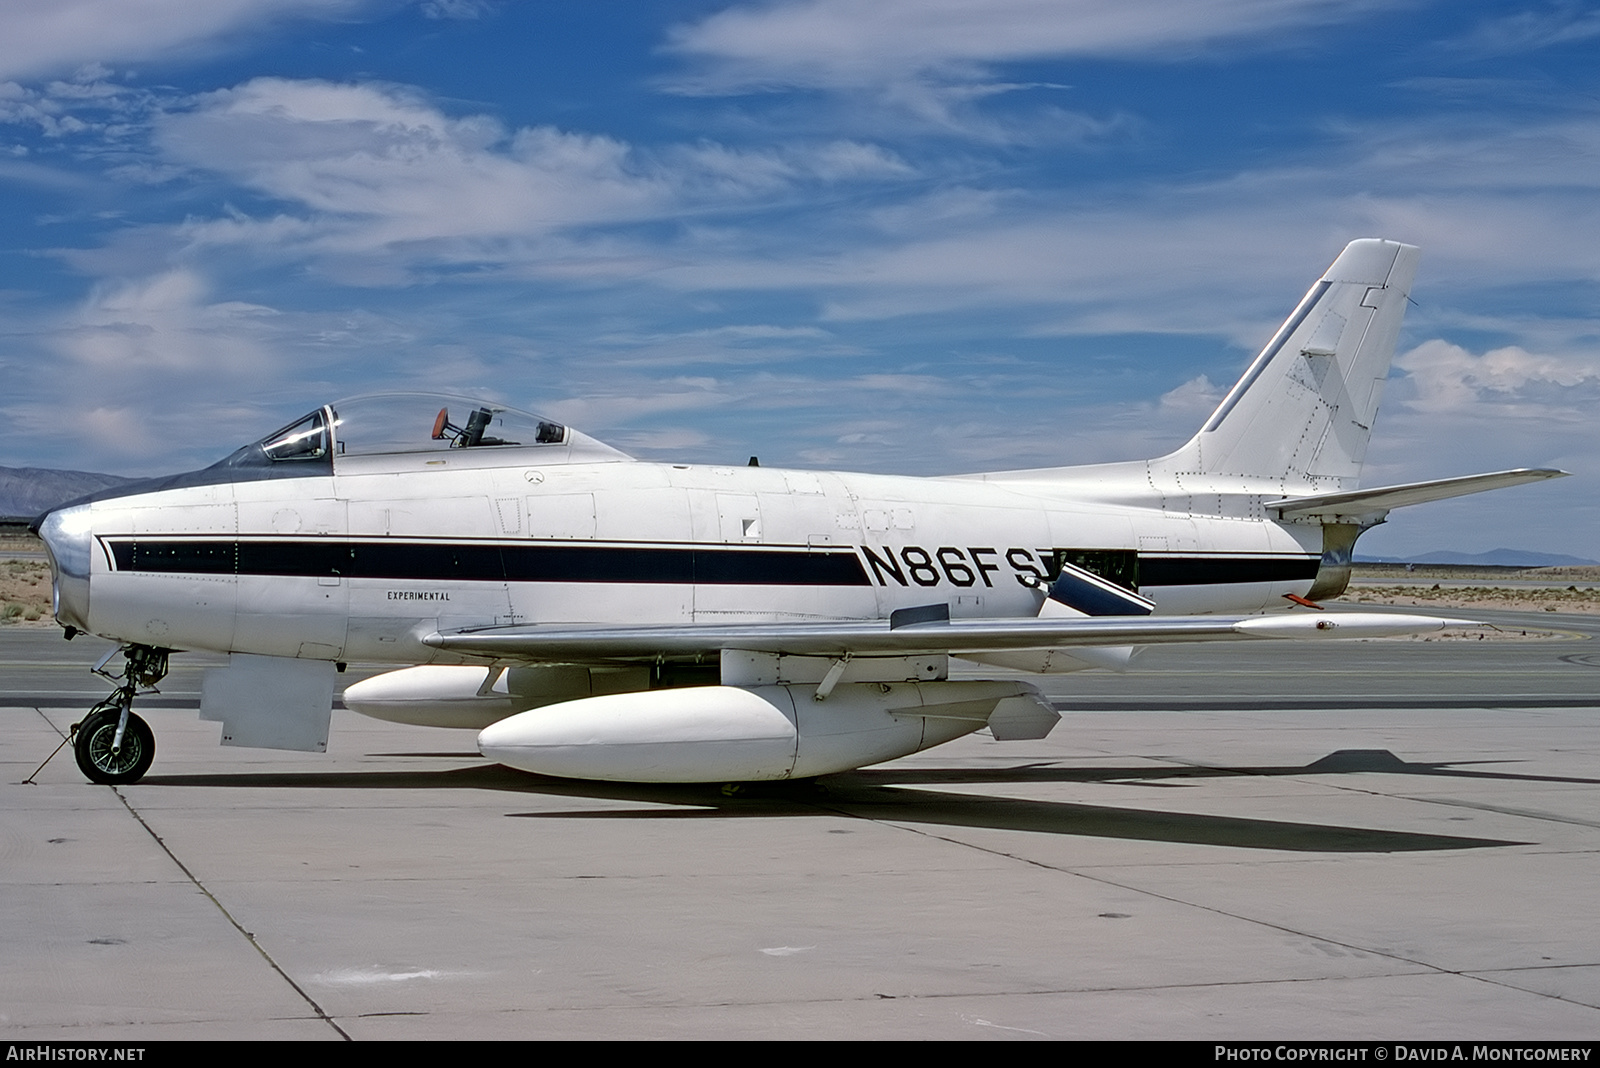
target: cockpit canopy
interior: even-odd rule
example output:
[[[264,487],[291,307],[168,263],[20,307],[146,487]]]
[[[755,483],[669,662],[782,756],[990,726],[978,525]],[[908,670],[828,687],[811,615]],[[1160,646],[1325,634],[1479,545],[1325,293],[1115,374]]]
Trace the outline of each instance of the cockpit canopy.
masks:
[[[307,467],[331,468],[336,458],[471,449],[534,449],[565,454],[577,446],[587,459],[624,459],[625,455],[558,423],[505,405],[451,396],[417,393],[359,395],[326,405],[234,453],[217,466],[281,468],[284,474]]]

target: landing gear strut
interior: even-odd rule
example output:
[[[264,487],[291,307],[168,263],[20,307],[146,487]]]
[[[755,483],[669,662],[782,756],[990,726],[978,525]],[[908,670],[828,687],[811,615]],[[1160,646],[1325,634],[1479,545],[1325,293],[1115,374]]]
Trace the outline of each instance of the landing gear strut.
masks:
[[[109,697],[92,708],[83,720],[73,726],[72,735],[76,760],[81,770],[92,782],[109,785],[131,784],[140,780],[151,766],[155,751],[153,732],[142,718],[131,712],[132,700],[141,687],[151,688],[167,674],[169,650],[134,644],[121,647],[126,662],[122,673],[113,675],[103,669],[111,653],[93,670],[119,684]]]

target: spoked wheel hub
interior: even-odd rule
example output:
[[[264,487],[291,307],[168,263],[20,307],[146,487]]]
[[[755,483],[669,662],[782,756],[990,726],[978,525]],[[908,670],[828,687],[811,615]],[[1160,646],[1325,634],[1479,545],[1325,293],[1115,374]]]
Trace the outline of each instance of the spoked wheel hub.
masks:
[[[153,762],[155,750],[153,733],[142,718],[130,712],[120,745],[116,745],[116,737],[121,711],[118,707],[105,708],[94,709],[79,725],[74,740],[74,751],[79,768],[93,782],[109,785],[132,784],[142,778]]]

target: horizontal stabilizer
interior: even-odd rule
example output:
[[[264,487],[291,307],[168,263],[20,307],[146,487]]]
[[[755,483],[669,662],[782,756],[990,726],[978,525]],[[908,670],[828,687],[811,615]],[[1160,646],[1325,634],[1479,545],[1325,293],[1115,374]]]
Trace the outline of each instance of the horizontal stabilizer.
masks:
[[[1568,472],[1552,469],[1515,469],[1506,471],[1473,475],[1393,486],[1267,501],[1264,507],[1282,518],[1317,518],[1326,522],[1376,520],[1393,508],[1433,501],[1566,476]]]

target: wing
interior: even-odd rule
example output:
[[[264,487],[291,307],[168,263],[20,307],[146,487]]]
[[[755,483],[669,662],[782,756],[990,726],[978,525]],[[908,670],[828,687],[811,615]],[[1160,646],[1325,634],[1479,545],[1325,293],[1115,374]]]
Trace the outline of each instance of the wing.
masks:
[[[1435,631],[1448,626],[1478,625],[1472,621],[1392,614],[1341,612],[1245,616],[1028,618],[901,621],[928,615],[928,610],[906,609],[888,620],[722,625],[569,626],[529,625],[436,632],[423,638],[425,644],[445,651],[490,659],[553,663],[584,663],[699,659],[732,650],[824,657],[983,653],[993,651],[1258,639],[1312,639],[1379,637]]]

